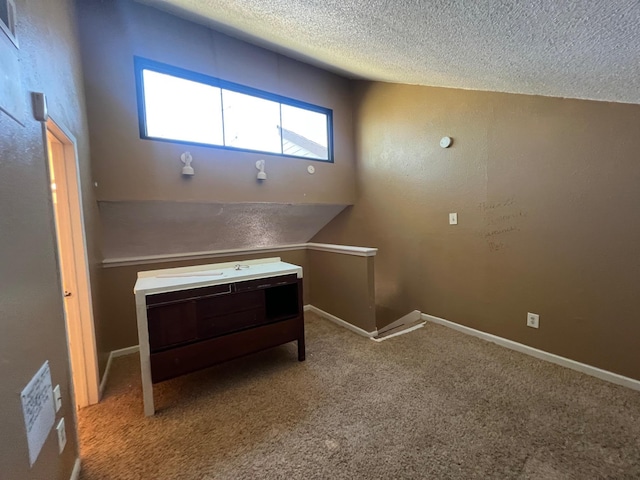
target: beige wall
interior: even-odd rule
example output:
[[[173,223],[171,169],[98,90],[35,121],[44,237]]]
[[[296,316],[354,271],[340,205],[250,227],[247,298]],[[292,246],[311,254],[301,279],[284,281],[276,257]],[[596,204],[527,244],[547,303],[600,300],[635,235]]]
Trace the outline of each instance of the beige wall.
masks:
[[[366,257],[334,253],[330,252],[308,250],[308,275],[310,290],[310,304],[362,329],[368,332],[376,331],[376,321],[374,283],[374,257]]]
[[[104,348],[108,351],[124,348],[138,344],[135,301],[133,290],[137,277],[137,272],[142,271],[181,267],[185,266],[238,261],[260,258],[279,257],[284,261],[303,267],[303,291],[305,304],[309,303],[308,272],[307,250],[303,248],[297,250],[285,251],[267,254],[257,254],[201,259],[197,260],[175,261],[142,265],[135,265],[108,267],[104,267],[102,273],[102,293],[103,303],[102,318],[108,319],[104,324]],[[105,365],[101,365],[101,375],[103,374]]]
[[[54,120],[72,133],[77,141],[83,194],[91,270],[95,272],[99,256],[95,241],[97,234],[97,208],[91,189],[88,136],[84,107],[84,98],[72,0],[17,0],[20,73],[19,100],[24,106],[23,126],[0,112],[0,293],[0,426],[0,477],[8,479],[69,479],[78,450],[61,293],[54,227],[42,125],[31,117],[30,91],[45,92],[50,114]],[[50,364],[53,383],[61,386],[63,406],[56,419],[64,416],[66,422],[67,444],[63,454],[59,455],[55,431],[51,431],[35,465],[30,470],[26,434],[19,393],[46,359]],[[1,51],[6,53],[7,39],[0,33]],[[97,278],[92,276],[96,289]]]
[[[346,207],[326,204],[238,203],[150,202],[100,202],[100,213],[103,229],[103,252],[106,259],[123,258],[156,255],[166,255],[236,249],[251,249],[259,247],[288,245],[305,243]]]
[[[398,316],[415,309],[639,380],[638,341],[640,334],[638,283],[640,276],[640,226],[638,219],[640,172],[640,106],[632,105],[363,82],[358,85],[354,109],[359,193],[355,207],[346,210],[312,239],[320,242],[370,245],[380,249],[376,258],[376,302]],[[525,323],[527,311],[540,314],[540,330],[528,328]],[[439,139],[446,135],[454,137],[453,147],[444,150],[438,146]],[[459,225],[448,226],[448,212],[458,212]]]
[[[96,195],[103,205],[119,205],[127,212],[126,223],[120,214],[105,233],[104,243],[109,256],[128,256],[211,250],[226,248],[305,242],[344,206],[353,202],[355,195],[355,175],[351,102],[351,85],[348,80],[277,54],[234,39],[204,27],[128,0],[84,0],[78,3],[80,32],[90,130],[92,165],[97,184]],[[334,126],[335,164],[167,143],[140,139],[133,62],[134,55],[173,65],[333,109]],[[96,320],[101,372],[109,351],[136,343],[131,318],[127,320],[107,316]],[[244,203],[244,214],[224,220],[225,236],[209,234],[220,218],[207,218],[200,207],[210,203],[231,204]],[[187,150],[191,151],[196,176],[189,178],[181,177],[180,154]],[[130,298],[129,281],[127,287],[108,285],[102,290],[109,300],[102,311],[110,311],[114,289],[122,289],[122,298]],[[251,204],[280,203],[280,207],[270,205],[270,215],[249,216]],[[255,161],[262,158],[266,160],[267,182],[257,183]],[[123,337],[113,333],[121,321],[125,323]],[[149,241],[150,225],[159,236]],[[312,163],[316,174],[309,175],[306,168]],[[293,210],[306,212],[302,222]],[[307,206],[296,209],[287,206],[301,203]],[[147,214],[150,210],[159,222],[154,222]],[[218,213],[217,207],[206,214]],[[185,232],[192,233],[185,242]],[[235,245],[225,244],[230,238]]]
[[[99,200],[117,201],[146,200],[211,202],[273,202],[351,204],[354,198],[354,172],[350,83],[343,78],[240,41],[149,7],[126,1],[81,1],[81,28],[88,108],[90,119],[93,164],[99,185],[97,192]],[[235,152],[212,148],[189,146],[140,139],[133,65],[133,55],[147,58],[333,109],[334,121],[335,164],[250,153]],[[196,176],[184,179],[181,175],[180,154],[187,150],[192,153]],[[256,180],[255,161],[265,158],[268,180],[260,185]],[[316,169],[315,175],[309,175],[306,169],[312,163]]]

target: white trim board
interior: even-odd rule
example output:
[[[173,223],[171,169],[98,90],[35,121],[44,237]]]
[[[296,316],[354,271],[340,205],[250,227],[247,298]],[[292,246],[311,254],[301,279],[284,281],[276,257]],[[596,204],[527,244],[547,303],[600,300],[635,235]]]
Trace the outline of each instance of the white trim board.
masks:
[[[65,300],[65,320],[75,402],[78,407],[85,407],[99,402],[99,371],[95,332],[93,300],[82,194],[82,185],[76,139],[63,125],[50,116],[41,123],[43,141],[46,146],[45,158],[50,160],[51,175],[55,172],[59,201],[52,212],[56,218],[56,249],[59,262],[58,275],[64,279],[65,288],[75,292],[69,300]]]
[[[444,319],[423,313],[421,317],[425,320],[451,328],[458,331],[499,345],[573,370],[619,385],[625,386],[634,390],[640,391],[640,381],[569,359],[500,337],[452,322]]]
[[[75,461],[73,469],[70,478],[70,480],[79,480],[81,471],[81,461],[78,457]]]
[[[132,257],[105,259],[102,263],[104,268],[108,268],[124,266],[172,262],[173,261],[183,261],[232,256],[240,255],[263,254],[305,249],[307,244],[293,244],[280,246],[237,249],[218,250],[195,252],[171,254]]]
[[[267,247],[219,250],[197,252],[144,256],[106,259],[102,261],[103,268],[110,268],[134,265],[139,265],[180,261],[198,260],[208,258],[214,258],[243,255],[266,254],[275,253],[284,251],[303,250],[307,249],[310,250],[323,251],[358,256],[375,256],[377,252],[377,248],[360,247],[339,245],[312,243],[296,244]]]
[[[412,323],[417,321],[421,319],[421,312],[417,310],[414,310],[403,316],[397,320],[392,322],[384,327],[378,330],[378,334],[382,335],[386,332],[408,323]]]
[[[322,251],[334,253],[338,253],[359,256],[375,256],[377,252],[378,248],[362,247],[350,246],[331,244],[307,243],[305,247],[309,250]]]
[[[371,340],[372,340],[379,343],[391,338],[402,335],[406,333],[408,333],[418,329],[424,327],[427,321],[423,321],[423,322],[419,324],[414,326],[397,332],[380,338],[376,338],[372,337]]]
[[[312,305],[304,305],[304,311],[310,311],[334,323],[360,335],[364,337],[371,338],[378,334],[377,330],[371,331],[373,332],[368,332],[361,328],[351,324],[331,314]]]
[[[116,350],[110,352],[102,379],[100,383],[99,390],[99,396],[101,401],[105,389],[113,358],[115,358],[139,352],[139,346],[137,345],[132,346]]]

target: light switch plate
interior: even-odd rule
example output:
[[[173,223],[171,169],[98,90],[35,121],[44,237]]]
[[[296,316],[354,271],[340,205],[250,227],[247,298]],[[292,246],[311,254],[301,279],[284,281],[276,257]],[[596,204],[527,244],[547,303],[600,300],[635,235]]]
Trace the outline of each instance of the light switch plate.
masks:
[[[449,224],[452,225],[456,225],[458,224],[458,220],[457,213],[450,213],[449,216]]]
[[[61,392],[60,385],[56,385],[56,386],[53,390],[55,406],[55,410],[57,413],[60,409],[62,404]]]

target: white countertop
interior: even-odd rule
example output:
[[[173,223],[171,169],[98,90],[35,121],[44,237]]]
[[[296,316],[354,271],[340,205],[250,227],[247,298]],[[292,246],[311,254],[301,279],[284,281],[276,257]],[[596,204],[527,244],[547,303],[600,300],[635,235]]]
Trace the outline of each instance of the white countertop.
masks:
[[[302,278],[303,274],[302,267],[284,262],[278,257],[271,258],[231,262],[167,269],[138,272],[138,278],[134,288],[134,292],[138,298],[148,295],[215,285],[292,274],[296,274],[298,278]],[[236,265],[243,266],[238,271]]]

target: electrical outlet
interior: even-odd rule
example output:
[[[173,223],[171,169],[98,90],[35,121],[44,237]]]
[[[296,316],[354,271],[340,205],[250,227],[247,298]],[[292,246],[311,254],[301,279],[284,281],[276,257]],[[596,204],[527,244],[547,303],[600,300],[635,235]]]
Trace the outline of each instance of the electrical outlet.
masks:
[[[449,224],[452,225],[457,225],[458,223],[458,218],[457,213],[449,213]]]
[[[57,413],[60,409],[62,404],[62,400],[61,393],[60,385],[56,385],[56,386],[53,390],[55,405],[55,410]]]
[[[66,436],[65,423],[64,418],[62,418],[56,427],[57,434],[58,438],[59,448],[60,455],[63,451],[66,444]]]
[[[537,314],[528,312],[527,315],[527,326],[533,328],[539,328],[539,315]]]

